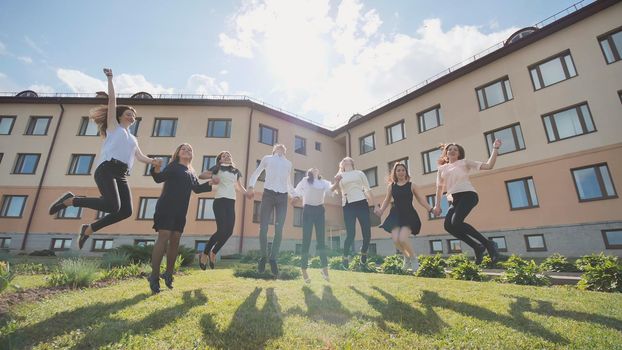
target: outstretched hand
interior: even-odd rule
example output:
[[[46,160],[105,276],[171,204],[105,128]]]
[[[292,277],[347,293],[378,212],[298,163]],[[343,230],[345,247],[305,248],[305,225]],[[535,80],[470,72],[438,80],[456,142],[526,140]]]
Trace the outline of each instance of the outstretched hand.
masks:
[[[497,149],[501,147],[502,143],[503,142],[499,139],[496,139],[493,144],[493,147]]]
[[[103,71],[105,75],[109,78],[112,78],[113,74],[112,69],[108,68],[104,68]]]

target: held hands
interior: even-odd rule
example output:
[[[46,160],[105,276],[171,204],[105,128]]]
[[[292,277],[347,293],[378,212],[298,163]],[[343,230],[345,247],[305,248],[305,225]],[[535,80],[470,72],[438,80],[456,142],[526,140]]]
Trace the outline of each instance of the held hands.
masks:
[[[290,202],[294,207],[299,201],[300,197],[291,197]]]
[[[338,174],[337,175],[336,174],[334,178],[335,182],[335,183],[339,183],[341,181],[342,177],[342,175]]]
[[[218,176],[213,176],[211,177],[212,183],[211,181],[212,185],[218,185],[220,182],[220,180]]]
[[[113,77],[113,74],[112,69],[108,68],[104,68],[103,71],[104,73],[109,79]]]
[[[436,217],[440,216],[441,212],[441,208],[437,206],[435,206],[432,211],[432,212]]]
[[[249,199],[253,199],[254,197],[254,188],[251,186],[246,189],[246,197]]]
[[[503,142],[499,139],[496,139],[493,144],[493,148],[497,150],[501,147],[502,143]]]
[[[150,163],[154,167],[154,171],[158,173],[160,172],[163,164],[163,160],[160,158],[154,158],[156,159],[152,159]]]
[[[382,212],[380,204],[379,204],[377,205],[376,205],[374,209],[374,213],[378,216],[381,216],[382,214]]]

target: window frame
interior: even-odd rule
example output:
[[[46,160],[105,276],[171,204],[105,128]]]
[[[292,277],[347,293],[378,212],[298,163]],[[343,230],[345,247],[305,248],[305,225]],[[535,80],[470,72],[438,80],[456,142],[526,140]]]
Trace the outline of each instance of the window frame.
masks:
[[[47,136],[51,122],[52,117],[50,116],[30,116],[29,120],[27,124],[26,129],[24,133],[25,136]],[[45,132],[41,134],[35,134],[33,133],[36,126],[36,121],[41,120],[45,120],[43,119],[47,119],[47,123],[45,128]]]
[[[6,136],[11,135],[13,128],[15,125],[15,123],[17,116],[13,116],[3,115],[4,116],[0,116],[0,121],[3,119],[11,119],[11,123],[9,128],[8,133],[4,134],[0,134],[0,136]]]
[[[18,219],[23,217],[24,210],[25,210],[28,197],[28,195],[19,195],[5,194],[3,195],[2,196],[2,201],[0,204],[0,218],[13,218]],[[16,197],[24,198],[23,203],[18,216],[8,216],[6,215],[9,210],[11,204],[10,202],[8,203],[6,202],[10,200],[12,202],[13,198],[17,198]]]
[[[159,155],[149,154],[148,157],[153,159],[158,158],[160,158],[167,161],[166,162],[165,164],[163,160],[163,166],[161,169],[162,172],[166,167],[170,165],[171,160],[172,156],[170,155]],[[152,167],[151,163],[147,163],[146,165],[145,163],[145,170],[143,176],[151,176],[150,171]]]
[[[493,237],[489,237],[488,236],[489,240],[498,239],[503,239],[505,246],[505,248],[501,248],[499,247],[497,248],[498,252],[508,252],[507,244],[507,240],[506,239],[504,236],[491,236]]]
[[[253,202],[253,206],[252,221],[253,223],[260,224],[261,216],[261,201],[255,200]],[[271,219],[268,223],[268,225],[274,225],[275,223],[275,210],[273,210],[271,216],[272,214]]]
[[[227,118],[211,118],[209,119],[208,120],[208,125],[206,135],[207,138],[231,138],[232,120],[233,119]],[[225,136],[214,136],[214,124],[217,122],[225,122]],[[211,133],[209,132],[212,131]]]
[[[150,221],[154,219],[153,217],[148,218],[144,217],[145,214],[148,207],[148,201],[151,199],[155,200],[157,205],[157,201],[159,197],[150,197],[143,196],[139,197],[139,206],[136,218],[136,220],[143,221]],[[143,205],[143,200],[145,200],[145,204],[143,208]],[[154,216],[155,214],[155,206],[154,208]]]
[[[50,246],[50,250],[53,251],[69,251],[73,242],[72,243],[72,238],[52,238],[51,241]],[[62,241],[62,243],[61,248],[55,248],[55,242],[57,241]],[[67,241],[69,242],[67,245]]]
[[[378,167],[376,166],[371,168],[370,168],[362,170],[362,171],[366,176],[367,177],[367,172],[373,170],[374,172],[375,181],[375,185],[372,185],[371,182],[369,182],[369,178],[367,178],[371,188],[373,188],[379,186],[378,177]]]
[[[12,170],[11,174],[18,175],[35,175],[37,170],[39,161],[40,161],[41,155],[40,153],[17,153],[15,163]],[[21,157],[25,157],[27,156],[36,156],[36,160],[32,172],[18,172],[17,170],[18,166],[23,168],[24,163],[24,159]]]
[[[537,197],[537,192],[536,188],[535,183],[532,176],[528,176],[526,177],[513,179],[504,181],[505,186],[509,204],[511,212],[512,211],[539,208],[539,200]],[[524,207],[514,207],[512,202],[512,198],[510,194],[509,183],[518,182],[523,182],[523,188],[527,197],[528,202],[528,206]],[[535,205],[531,196],[531,192],[529,188],[529,180],[531,180],[533,186],[533,190],[536,196],[537,205],[536,203]]]
[[[299,207],[295,206],[293,208],[293,218],[292,223],[293,227],[298,227],[302,228],[303,226],[303,207]],[[297,222],[297,218],[299,217],[299,222]]]
[[[76,217],[66,216],[65,215],[67,211],[68,207],[65,207],[58,211],[56,215],[55,214],[55,219],[62,220],[81,220],[82,213],[82,209],[84,209],[80,207],[76,207],[78,208],[78,212]]]
[[[432,240],[429,240],[430,252],[430,254],[435,254],[439,253],[442,254],[444,253],[443,240],[441,239],[436,239]],[[439,250],[435,250],[434,247],[434,242],[440,242],[441,246],[441,249]]]
[[[428,217],[428,220],[440,220],[445,218],[447,214],[443,214],[442,202],[443,198],[447,204],[447,211],[449,208],[449,204],[446,197],[446,192],[443,192],[441,196],[442,196],[441,203],[441,215],[437,216],[434,216],[434,214],[430,212],[427,213]],[[436,193],[432,193],[434,194],[426,195],[426,200],[428,204],[432,207],[434,207],[436,203]]]
[[[155,245],[155,239],[134,239],[134,246],[139,246],[142,242],[143,244],[143,246],[154,245]]]
[[[405,120],[403,119],[399,121],[391,124],[385,127],[386,145],[388,145],[393,144],[406,139],[405,130]],[[401,128],[402,138],[398,140],[393,140],[393,136],[391,132],[392,128],[396,126],[400,124]]]
[[[584,101],[579,103],[575,104],[550,112],[541,115],[541,118],[543,125],[546,137],[549,144],[597,132],[598,130],[594,121],[591,110],[587,101]],[[562,112],[568,111],[574,109],[576,113],[583,131],[582,133],[562,138],[559,137],[559,132],[557,127],[557,123],[554,116]],[[593,131],[587,131],[587,126],[581,108],[584,104],[588,111],[591,123],[594,129]],[[551,140],[547,127],[545,119],[548,118],[550,120],[554,138],[555,139]]]
[[[0,249],[8,250],[12,249],[11,248],[12,237],[0,237]]]
[[[442,154],[442,150],[441,150],[437,147],[430,149],[421,152],[423,173],[424,175],[429,174],[436,173],[438,170],[438,165],[437,165],[435,170],[431,170],[429,172],[427,168],[426,170],[426,158],[427,156],[428,164],[433,164],[433,162],[429,157],[429,153],[441,151],[441,155]],[[437,164],[435,159],[434,163]]]
[[[307,139],[303,137],[296,135],[294,135],[294,153],[302,155],[307,155],[307,149],[306,147],[307,143]],[[296,141],[298,140],[302,140],[302,144],[303,144],[302,148],[302,152],[298,152],[298,150],[296,147]]]
[[[86,134],[87,129],[88,131],[88,126],[91,122],[91,121],[90,117],[86,116],[82,116],[77,135],[75,136],[85,136],[87,137],[100,136],[99,129],[95,123],[96,129],[96,134],[90,135],[92,134]]]
[[[266,145],[273,146],[278,143],[278,129],[268,126],[264,124],[259,124],[259,129],[258,127],[259,133],[259,138],[258,142]],[[262,129],[264,128],[268,129],[273,132],[272,133],[273,143],[269,143],[263,142],[262,137]]]
[[[91,175],[92,169],[93,164],[95,160],[95,155],[93,154],[85,154],[81,153],[75,154],[72,153],[70,159],[70,163],[66,175],[79,176],[86,176]],[[77,173],[75,172],[78,164],[78,158],[82,156],[86,156],[90,157],[90,160],[88,168],[88,173]]]
[[[478,104],[479,110],[480,112],[491,108],[505,103],[510,101],[514,99],[514,96],[511,87],[511,85],[508,74],[504,76],[499,78],[479,86],[475,88],[476,97]],[[485,91],[486,88],[498,83],[502,82],[501,86],[504,99],[505,100],[494,105],[489,105],[488,102]],[[506,80],[510,86],[510,92],[513,98],[508,98],[508,94],[505,82]],[[480,102],[478,91],[482,90],[482,96],[483,102],[485,105],[483,109]]]
[[[448,247],[447,248],[448,254],[456,254],[463,253],[463,251],[461,245],[461,241],[460,239],[452,238],[450,239],[446,239]],[[459,250],[453,250],[452,248],[452,244],[450,244],[454,241],[457,241],[460,248]]]
[[[617,191],[607,163],[603,162],[604,163],[599,163],[590,165],[573,168],[570,169],[571,174],[577,195],[580,203],[585,202],[589,202],[593,201],[613,199],[618,198]],[[595,172],[601,192],[604,196],[598,197],[596,198],[582,199],[579,190],[576,177],[575,178],[574,171],[588,169],[590,168],[595,169]],[[615,195],[608,196],[606,191],[606,187],[600,171],[596,171],[602,166],[605,166],[607,170],[608,174]]]
[[[544,59],[532,64],[527,67],[529,75],[531,79],[534,92],[538,91],[565,81],[573,78],[578,76],[579,74],[576,68],[570,49],[567,49],[563,51],[548,57]],[[544,79],[540,66],[544,64],[548,63],[556,59],[560,61],[565,78],[565,79],[556,82],[545,86]],[[575,75],[571,76],[565,58],[567,56],[569,56],[575,72]],[[538,78],[538,83],[540,84],[540,88],[536,88],[536,85],[533,79],[532,70],[535,70]]]
[[[202,159],[202,172],[204,172],[208,170],[212,167],[216,165],[217,159],[217,155],[204,155]],[[209,158],[213,158],[214,159],[214,163],[211,167],[210,165]],[[208,164],[206,165],[206,159]]]
[[[213,205],[215,198],[198,198],[197,204],[197,208],[196,221],[216,221],[215,214],[213,211]],[[201,208],[205,208],[209,201],[211,201],[212,214],[213,213],[214,214],[214,218],[204,218],[199,215],[206,212],[205,211],[204,209],[202,212]],[[202,204],[203,201],[206,204]]]
[[[375,136],[375,132],[370,132],[372,133],[369,133],[360,137],[359,138],[359,155],[367,154],[376,150]],[[371,135],[372,145],[372,149],[369,150],[365,152],[363,152],[364,150],[363,145],[363,140]]]
[[[598,43],[604,58],[607,65],[613,64],[617,62],[622,60],[622,48],[619,48],[619,50],[613,50],[614,48],[618,49],[614,44],[612,37],[613,35],[619,33],[617,32],[622,32],[622,25],[596,37]],[[601,42],[604,39],[606,39],[612,51],[613,56],[614,60],[612,62],[608,62],[606,54]]]
[[[421,111],[417,113],[418,129],[420,134],[439,127],[443,126],[444,119],[442,115],[441,108],[441,103]],[[436,111],[436,116],[437,126],[429,128],[425,128],[425,119],[424,115],[432,111]]]
[[[517,122],[512,124],[501,127],[485,132],[484,133],[484,138],[488,155],[489,157],[491,154],[492,144],[489,144],[488,135],[492,135],[492,143],[495,139],[495,133],[511,128],[514,144],[516,147],[516,149],[512,151],[501,153],[498,152],[498,156],[500,156],[526,150],[526,145],[520,122]],[[516,128],[520,129],[520,133],[522,137],[523,148],[520,148],[520,144],[518,138],[518,134]]]
[[[131,134],[135,136],[136,137],[138,137],[137,132],[138,134],[138,129],[142,120],[142,117],[136,117],[135,120],[135,122],[128,128]]]
[[[543,234],[526,234],[524,235],[526,250],[528,252],[548,251],[545,238]],[[542,237],[543,248],[534,248],[530,246],[529,241],[529,237],[538,237],[536,236]]]
[[[317,141],[315,141],[315,150],[321,152],[321,142]]]
[[[155,118],[154,121],[154,125],[151,137],[176,137],[177,126],[178,122],[178,118]],[[155,133],[159,132],[161,123],[163,121],[173,121],[172,135],[161,135]]]
[[[112,247],[108,249],[105,248],[106,242],[110,242],[114,243],[114,239],[106,238],[105,239],[101,238],[94,238],[91,247],[91,251],[94,252],[107,252],[113,250],[114,248]],[[103,242],[102,247],[101,249],[97,249],[95,248],[96,244],[98,241],[102,241]]]
[[[607,236],[607,232],[618,231],[622,232],[622,228],[618,229],[607,229],[601,230],[601,232],[605,246],[606,249],[622,249],[622,244],[610,244]]]
[[[306,175],[306,171],[298,169],[293,169],[293,172],[294,178],[292,183],[295,188],[299,182],[303,180]],[[301,176],[299,180],[296,179],[297,176]]]

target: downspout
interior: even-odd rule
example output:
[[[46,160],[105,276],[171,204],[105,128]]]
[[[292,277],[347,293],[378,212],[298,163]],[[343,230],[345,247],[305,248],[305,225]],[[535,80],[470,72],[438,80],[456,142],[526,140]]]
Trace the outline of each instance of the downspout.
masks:
[[[64,107],[62,103],[59,103],[61,111],[59,117],[58,123],[54,133],[48,154],[44,166],[37,190],[34,200],[32,208],[25,231],[21,247],[21,251],[25,250],[28,237],[40,195],[45,177],[46,176],[49,164],[60,128],[64,113]]]
[[[248,180],[249,173],[250,151],[251,135],[253,112],[255,112],[251,103],[251,111],[250,111],[248,128],[247,143],[246,156],[247,160],[245,166],[244,174],[246,175]],[[241,219],[242,225],[242,229],[240,233],[239,253],[241,254],[243,250],[244,231],[246,226],[245,223],[246,206],[247,198],[244,198],[242,205],[242,214]]]
[[[348,129],[346,129],[347,137],[347,156],[350,157],[351,157],[351,137],[350,130]]]

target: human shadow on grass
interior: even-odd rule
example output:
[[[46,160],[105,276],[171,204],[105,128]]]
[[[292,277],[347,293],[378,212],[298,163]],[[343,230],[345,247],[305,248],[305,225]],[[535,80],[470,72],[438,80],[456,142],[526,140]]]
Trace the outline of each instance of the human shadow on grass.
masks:
[[[73,348],[76,349],[93,349],[113,344],[118,341],[124,334],[150,334],[174,322],[178,318],[185,317],[191,309],[197,306],[204,305],[209,301],[200,288],[192,291],[184,291],[182,295],[182,303],[178,304],[162,309],[154,310],[142,319],[134,321],[123,320],[108,318],[104,320],[99,320],[99,324],[97,328],[87,333]]]
[[[111,321],[110,315],[148,298],[150,294],[144,293],[135,296],[129,299],[120,300],[110,303],[103,303],[99,302],[69,311],[64,311],[56,314],[42,321],[23,328],[18,329],[14,332],[0,337],[0,345],[4,344],[9,348],[31,348],[42,343],[48,342],[57,336],[79,329],[83,330],[97,323],[104,321]]]
[[[422,334],[430,334],[437,333],[446,325],[431,307],[426,307],[425,313],[421,312],[409,304],[399,300],[389,293],[375,286],[372,288],[382,295],[383,300],[370,294],[366,294],[353,286],[350,286],[351,289],[365,299],[375,310],[381,314],[379,317],[361,316],[375,321],[383,330],[389,330],[387,322],[392,322],[400,325],[400,327],[406,330]]]
[[[257,286],[253,291],[236,310],[230,323],[224,331],[219,330],[211,314],[206,314],[202,317],[201,322],[205,341],[211,346],[221,349],[264,349],[269,340],[278,338],[283,335],[283,317],[276,293],[273,288],[266,288],[266,301],[261,309],[257,306],[257,302],[262,289]]]
[[[307,317],[313,320],[323,320],[332,324],[339,325],[343,325],[353,316],[351,312],[343,306],[341,302],[334,296],[331,286],[324,286],[321,298],[315,295],[315,293],[307,286],[303,286],[302,290],[304,294],[305,302],[307,308],[306,312],[299,307],[288,310],[288,314],[297,315]]]
[[[523,312],[528,311],[524,304],[514,303],[510,306],[510,316],[498,314],[488,309],[475,305],[443,298],[438,295],[438,293],[424,290],[421,300],[421,304],[448,309],[466,316],[476,318],[488,322],[498,323],[509,328],[512,328],[523,333],[528,333],[532,335],[560,345],[569,344],[568,340],[560,335],[548,330],[540,324],[523,316]]]

